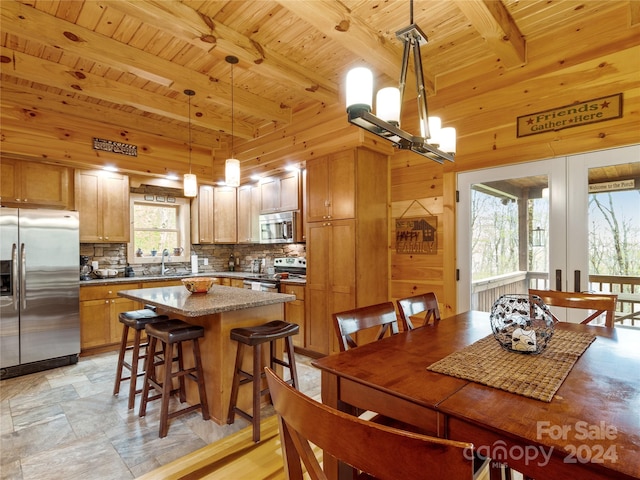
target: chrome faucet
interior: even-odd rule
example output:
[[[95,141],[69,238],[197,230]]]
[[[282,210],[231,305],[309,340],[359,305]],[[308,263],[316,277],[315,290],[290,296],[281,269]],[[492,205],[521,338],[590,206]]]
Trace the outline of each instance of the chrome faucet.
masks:
[[[165,267],[165,256],[166,256],[168,260],[170,258],[170,254],[168,249],[164,249],[162,252],[161,267],[161,275],[165,275],[168,271],[169,269]]]

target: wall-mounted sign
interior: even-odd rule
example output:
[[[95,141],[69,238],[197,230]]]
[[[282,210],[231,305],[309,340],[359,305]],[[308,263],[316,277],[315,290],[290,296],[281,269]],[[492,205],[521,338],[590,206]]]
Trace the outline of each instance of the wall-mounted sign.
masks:
[[[396,253],[401,254],[437,254],[437,216],[425,216],[423,217],[403,217],[395,219],[396,227]]]
[[[104,151],[130,156],[137,156],[137,146],[109,140],[97,138],[93,137],[93,149],[96,150]]]
[[[594,123],[622,117],[622,93],[599,98],[540,112],[517,117],[517,137],[521,137]]]
[[[631,190],[635,189],[635,179],[628,179],[630,180],[613,181],[594,184],[590,184],[588,187],[588,193],[597,193],[614,191],[625,190]]]

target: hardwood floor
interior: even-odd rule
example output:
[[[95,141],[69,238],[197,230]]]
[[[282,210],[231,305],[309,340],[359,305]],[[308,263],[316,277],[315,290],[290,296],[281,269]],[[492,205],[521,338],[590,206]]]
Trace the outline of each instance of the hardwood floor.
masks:
[[[1,427],[0,448],[0,479],[5,480],[100,480],[137,478],[192,453],[196,459],[199,450],[225,437],[238,448],[248,449],[265,460],[264,473],[278,470],[278,465],[269,466],[269,462],[277,461],[279,444],[276,422],[267,418],[273,413],[270,406],[265,407],[262,414],[265,419],[264,443],[257,447],[243,441],[243,434],[233,435],[248,426],[248,422],[239,417],[233,425],[218,425],[212,421],[203,421],[198,411],[171,420],[168,436],[163,439],[158,438],[158,418],[159,402],[152,402],[145,418],[137,416],[138,399],[134,410],[128,411],[126,387],[117,398],[112,395],[117,356],[115,352],[82,358],[77,364],[6,380],[0,381],[0,423]],[[319,371],[310,365],[310,359],[297,355],[301,390],[312,397],[319,398],[320,392]],[[243,467],[241,472],[213,474],[223,463],[219,462],[214,467],[210,465],[198,473],[172,478],[206,478],[205,473],[210,470],[211,478],[255,479],[261,477],[245,476],[250,471]],[[159,470],[149,478],[166,478]],[[227,465],[228,472],[238,467]],[[212,459],[209,447],[208,462]]]

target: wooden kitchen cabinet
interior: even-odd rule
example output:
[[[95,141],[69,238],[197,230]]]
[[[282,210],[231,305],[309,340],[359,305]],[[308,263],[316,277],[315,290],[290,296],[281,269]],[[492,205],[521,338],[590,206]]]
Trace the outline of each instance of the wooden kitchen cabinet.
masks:
[[[349,150],[306,161],[306,202],[305,209],[307,222],[323,221],[325,220],[355,218],[356,173],[355,162],[357,153],[353,150]],[[385,170],[384,179],[388,176]]]
[[[263,179],[260,183],[260,213],[265,214],[299,210],[300,206],[301,187],[300,178],[300,172],[296,170],[278,176],[270,177]]]
[[[332,199],[324,212],[316,211],[316,215],[307,218],[307,279],[305,303],[306,311],[305,339],[306,349],[321,354],[330,354],[339,350],[336,336],[331,317],[334,313],[354,308],[388,301],[388,264],[387,260],[388,204],[388,157],[362,148],[353,150],[307,161],[307,205],[314,203],[323,205],[322,199]],[[348,209],[334,208],[335,199],[341,197],[350,205]],[[353,212],[353,218],[333,218],[336,211],[346,216],[350,208]],[[342,180],[335,182],[328,180],[336,175],[337,171],[342,171]],[[348,191],[334,192],[335,188],[345,188],[348,183],[353,184]],[[313,195],[322,195],[319,202]]]
[[[80,288],[81,353],[96,349],[100,351],[116,349],[121,339],[122,331],[122,325],[119,321],[119,313],[140,309],[144,307],[138,302],[118,296],[118,292],[122,290],[141,288],[139,283],[127,283],[118,285],[102,286],[86,286]],[[134,331],[130,331],[129,340],[133,340]]]
[[[356,277],[355,220],[337,220],[332,222],[315,222],[307,224],[307,296],[306,301],[308,321],[305,330],[305,341],[307,349],[324,354],[338,351],[338,344],[331,317],[332,313],[348,310],[356,307]]]
[[[79,211],[80,237],[80,243],[126,243],[130,241],[130,216],[129,193],[129,180],[128,176],[101,170],[77,170],[75,184],[77,210]]]
[[[251,185],[245,185],[239,188],[237,194],[237,237],[238,243],[247,243],[251,244],[260,242],[259,216],[260,212],[260,186],[256,184]]]
[[[237,243],[237,196],[236,189],[232,187],[214,187],[205,185],[200,186],[198,196],[192,200],[191,214],[192,226],[191,224],[192,242],[196,244]]]
[[[280,293],[290,294],[296,296],[296,300],[284,303],[285,314],[284,312],[285,321],[298,324],[300,328],[298,335],[293,335],[293,343],[295,347],[306,348],[305,335],[305,285],[298,285],[285,283],[281,283],[280,288]]]
[[[68,209],[73,209],[73,171],[67,167],[30,161],[22,161],[3,158],[0,162],[0,198],[3,206],[18,207],[30,207]]]

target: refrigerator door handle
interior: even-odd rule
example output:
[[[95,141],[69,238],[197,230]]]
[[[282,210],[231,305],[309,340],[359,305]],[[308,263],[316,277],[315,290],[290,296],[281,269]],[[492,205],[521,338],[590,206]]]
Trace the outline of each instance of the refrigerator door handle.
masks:
[[[26,250],[25,245],[26,244],[22,243],[20,249],[20,293],[22,308],[23,310],[26,309]]]
[[[13,242],[11,253],[11,286],[12,290],[11,294],[13,298],[13,306],[15,311],[18,311],[19,305],[19,301],[18,278],[19,280],[18,271],[18,259],[17,244]]]

